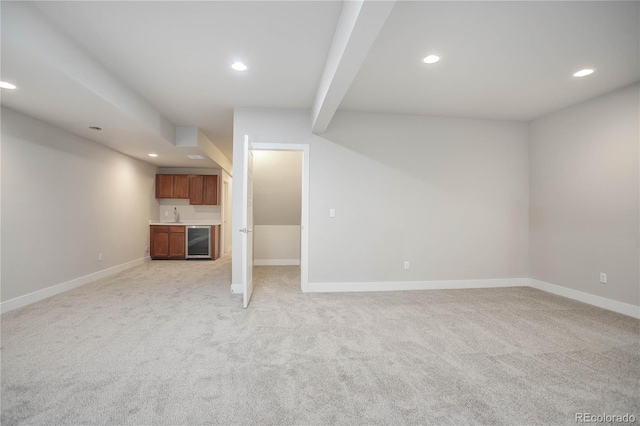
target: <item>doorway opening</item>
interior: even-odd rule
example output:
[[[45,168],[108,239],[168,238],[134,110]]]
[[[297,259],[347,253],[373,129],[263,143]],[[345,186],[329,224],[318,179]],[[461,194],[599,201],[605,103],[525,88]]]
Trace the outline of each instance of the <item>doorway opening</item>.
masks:
[[[298,151],[302,153],[301,205],[300,210],[300,245],[299,254],[300,288],[302,292],[306,291],[308,286],[309,202],[309,144],[251,143],[249,136],[245,135],[241,158],[242,164],[237,164],[234,168],[240,181],[239,188],[241,194],[233,199],[237,201],[237,210],[234,211],[243,227],[239,229],[238,244],[234,250],[238,251],[238,270],[234,269],[234,276],[241,277],[239,285],[232,284],[232,292],[243,292],[243,305],[246,309],[250,302],[253,291],[254,252],[253,245],[254,241],[253,222],[253,161],[255,153],[261,151]]]
[[[302,288],[302,257],[303,205],[302,201],[303,191],[303,161],[304,153],[300,150],[287,150],[259,149],[257,144],[252,145],[253,154],[253,257],[254,267],[253,272],[254,292],[281,293],[300,292]]]

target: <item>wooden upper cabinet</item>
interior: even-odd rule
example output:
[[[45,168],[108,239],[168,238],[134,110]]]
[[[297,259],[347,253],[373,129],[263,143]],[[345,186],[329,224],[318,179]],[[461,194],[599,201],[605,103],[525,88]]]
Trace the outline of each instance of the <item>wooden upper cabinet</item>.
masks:
[[[156,198],[173,198],[173,175],[166,175],[156,174]]]
[[[186,199],[190,198],[189,189],[189,175],[173,175],[173,198],[177,198]]]
[[[156,198],[170,198],[177,199],[175,198],[189,199],[189,175],[184,175],[156,174]]]
[[[204,175],[203,178],[203,205],[218,205],[218,175]]]
[[[156,174],[156,198],[189,199],[190,205],[219,205],[218,175],[178,175]]]
[[[202,175],[190,175],[189,178],[189,194],[190,204],[195,205],[203,205],[203,190],[204,180]]]

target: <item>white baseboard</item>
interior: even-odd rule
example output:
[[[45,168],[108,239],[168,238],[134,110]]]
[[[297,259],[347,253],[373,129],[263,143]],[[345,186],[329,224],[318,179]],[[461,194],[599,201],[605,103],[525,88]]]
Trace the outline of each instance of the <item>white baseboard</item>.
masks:
[[[518,287],[527,286],[592,305],[635,318],[640,319],[640,307],[538,280],[526,278],[509,278],[505,279],[455,280],[431,281],[377,282],[309,283],[302,288],[302,292],[366,292],[389,291],[457,289],[489,288],[496,287]],[[125,270],[149,261],[150,257],[145,257],[62,283],[22,296],[0,303],[0,312],[4,313],[17,309]],[[243,284],[232,284],[230,289],[232,294],[243,294]],[[267,263],[271,265],[299,265],[299,260],[292,260],[282,259],[275,262],[296,261],[298,263]]]
[[[625,315],[640,319],[640,307],[622,302],[617,301],[603,297],[594,295],[565,287],[537,280],[533,279],[529,279],[529,286],[537,289],[565,297]]]
[[[528,285],[528,278],[509,278],[507,279],[454,280],[432,281],[379,282],[350,282],[328,283],[309,283],[302,288],[302,292],[364,292],[387,291],[426,290],[487,288],[496,287],[519,287]]]
[[[90,274],[40,290],[21,296],[0,303],[0,312],[3,313],[11,311],[45,299],[111,275],[121,272],[125,270],[142,264],[150,260],[150,257],[145,257]]]
[[[254,259],[254,265],[257,266],[296,266],[300,265],[300,259]]]

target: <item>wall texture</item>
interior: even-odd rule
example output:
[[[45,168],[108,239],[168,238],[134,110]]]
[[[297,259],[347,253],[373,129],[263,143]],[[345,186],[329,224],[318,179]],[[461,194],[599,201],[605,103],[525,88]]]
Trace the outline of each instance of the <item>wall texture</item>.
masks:
[[[300,225],[301,219],[302,153],[294,151],[255,151],[253,165],[254,189],[254,225]]]
[[[259,265],[299,265],[301,254],[301,230],[300,225],[254,225],[254,264]]]
[[[309,283],[320,283],[480,279],[528,277],[528,126],[522,123],[469,120],[339,112],[325,135],[317,136],[310,133],[309,111],[237,108],[234,117],[234,166],[243,165],[243,135],[249,134],[253,143],[301,143],[310,145],[310,212]],[[239,223],[243,199],[234,196],[234,219]],[[241,283],[241,272],[239,262],[233,262],[233,283]],[[234,233],[234,256],[240,256],[240,233]],[[242,186],[242,174],[235,170],[233,183]],[[410,270],[402,270],[405,259],[411,262]],[[336,218],[330,218],[328,213],[331,208],[336,209]]]
[[[639,186],[640,90],[637,85],[582,103],[531,122],[530,165],[531,196],[530,207],[530,276],[534,279],[626,303],[640,306],[640,247],[640,190]],[[607,273],[607,285],[599,282],[600,271]]]
[[[2,112],[2,187],[1,238],[2,250],[1,295],[3,302],[146,257],[145,247],[148,243],[148,220],[158,218],[158,205],[154,197],[155,167],[123,155],[88,140],[77,137],[42,122],[3,107]],[[98,252],[103,254],[103,262],[98,262]]]

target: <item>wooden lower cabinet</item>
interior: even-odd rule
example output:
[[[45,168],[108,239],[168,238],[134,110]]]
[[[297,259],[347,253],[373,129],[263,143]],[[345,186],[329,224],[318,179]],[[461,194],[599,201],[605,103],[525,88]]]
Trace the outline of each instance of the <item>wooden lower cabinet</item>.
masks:
[[[211,236],[212,240],[212,260],[217,260],[220,256],[220,227],[221,226],[217,225],[216,226],[212,226]]]
[[[185,226],[179,226],[151,225],[150,228],[150,255],[152,259],[186,259]]]
[[[185,226],[169,226],[169,259],[186,259],[186,241]]]
[[[186,235],[185,226],[181,225],[150,225],[150,257],[155,260],[167,260],[171,259],[182,260],[186,259]],[[221,225],[215,225],[211,227],[211,250],[212,260],[216,260],[221,256],[220,245],[220,239]]]

